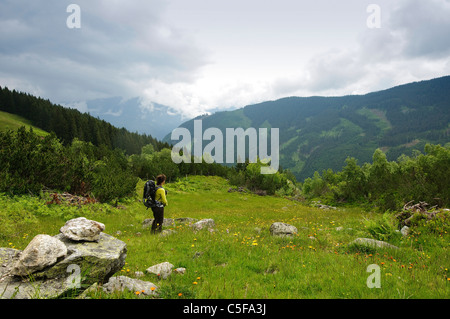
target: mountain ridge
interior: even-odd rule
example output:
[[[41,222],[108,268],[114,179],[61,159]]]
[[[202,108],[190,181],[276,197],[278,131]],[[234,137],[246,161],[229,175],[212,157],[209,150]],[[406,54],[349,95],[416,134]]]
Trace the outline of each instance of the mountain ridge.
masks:
[[[88,113],[82,113],[77,109],[65,107],[26,93],[7,89],[9,88],[0,86],[0,111],[19,116],[26,120],[28,123],[46,132],[54,132],[63,144],[69,144],[76,138],[83,141],[90,142],[96,146],[104,145],[109,148],[118,148],[124,151],[128,154],[140,154],[143,146],[150,144],[157,150],[170,146],[161,142],[150,135],[134,133],[124,128],[120,128],[116,127],[104,120],[96,118]],[[11,118],[7,113],[4,117]]]
[[[151,103],[151,106],[147,107],[142,106],[140,99],[137,97],[125,100],[120,97],[107,98],[91,100],[86,101],[87,110],[90,114],[108,122],[117,127],[123,127],[132,132],[137,132],[141,134],[148,134],[160,140],[168,133],[186,120],[181,114],[174,112],[172,108],[158,103]]]
[[[402,154],[410,155],[414,149],[423,150],[425,143],[442,144],[450,142],[450,75],[439,78],[409,83],[382,90],[361,95],[351,95],[327,97],[320,96],[298,97],[293,96],[246,106],[238,110],[217,112],[213,114],[199,117],[202,121],[203,130],[212,127],[220,128],[224,134],[226,128],[272,127],[280,129],[280,163],[283,168],[291,170],[299,180],[312,176],[314,172],[328,169],[339,170],[344,166],[346,157],[354,157],[360,162],[371,162],[374,149],[381,148],[392,161]],[[179,125],[190,130],[192,135],[193,119]],[[162,140],[171,144],[170,133]]]

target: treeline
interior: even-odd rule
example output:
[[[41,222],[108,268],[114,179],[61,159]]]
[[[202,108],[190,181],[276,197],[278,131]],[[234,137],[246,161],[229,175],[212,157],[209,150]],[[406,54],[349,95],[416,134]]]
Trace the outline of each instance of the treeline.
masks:
[[[296,183],[295,177],[287,170],[268,175],[261,174],[262,163],[244,163],[231,167],[215,163],[185,163],[175,164],[171,158],[171,150],[167,148],[157,151],[152,144],[144,146],[139,154],[127,155],[122,150],[109,148],[104,145],[96,146],[89,142],[82,141],[76,138],[69,144],[62,143],[54,133],[42,137],[23,127],[15,131],[0,132],[0,193],[17,194],[38,194],[43,188],[47,188],[79,195],[92,196],[103,202],[111,202],[135,194],[138,179],[152,179],[163,172],[170,182],[189,175],[212,175],[221,176],[228,179],[232,185],[245,187],[260,194],[287,196],[302,196],[307,200],[319,199],[328,204],[349,203],[377,207],[381,210],[399,210],[408,201],[423,201],[442,207],[450,205],[450,143],[445,146],[427,144],[423,153],[416,151],[413,156],[402,156],[396,161],[388,161],[385,154],[379,149],[374,152],[372,162],[360,166],[355,158],[348,158],[342,171],[334,172],[330,169],[315,173],[313,177],[305,179],[303,183]]]
[[[96,146],[103,145],[111,149],[118,148],[123,150],[128,154],[139,154],[143,146],[150,144],[154,146],[158,151],[169,145],[167,143],[163,143],[148,135],[135,133],[130,132],[124,128],[116,128],[109,123],[77,110],[68,108],[54,104],[47,100],[14,90],[10,90],[6,87],[0,88],[0,110],[21,116],[30,121],[32,125],[49,132],[54,132],[63,144],[67,145],[71,143],[74,138],[82,141],[89,142]]]
[[[191,155],[191,163],[183,163],[175,164],[171,158],[171,150],[165,149],[156,152],[151,144],[142,148],[141,155],[133,155],[129,157],[131,168],[134,174],[141,179],[153,179],[159,174],[164,172],[169,182],[190,175],[219,176],[229,179],[231,185],[248,188],[249,190],[270,195],[278,194],[283,195],[292,195],[295,189],[296,182],[295,177],[288,171],[281,170],[273,174],[261,174],[261,166],[266,165],[260,162],[254,163],[244,162],[246,163],[239,163],[232,167],[216,163],[207,163],[203,161],[196,163]]]
[[[11,130],[0,133],[0,193],[14,194],[33,194],[37,195],[45,188],[87,196],[93,196],[104,203],[134,194],[137,181],[129,166],[128,160],[124,152],[118,149],[113,150],[103,145],[96,146],[89,142],[81,141],[75,138],[70,144],[65,145],[61,143],[54,133],[41,137],[34,133],[31,128],[28,132],[23,126],[15,132]]]
[[[235,168],[214,163],[210,164],[203,161],[199,163],[185,163],[175,164],[171,158],[171,151],[168,144],[160,142],[150,136],[130,132],[123,128],[119,129],[104,121],[78,111],[53,104],[49,101],[24,93],[0,87],[0,110],[21,116],[30,121],[32,125],[52,133],[44,138],[34,133],[32,129],[28,131],[23,127],[16,131],[0,132],[0,192],[11,194],[38,194],[45,188],[86,196],[92,196],[103,202],[110,202],[134,194],[138,179],[152,179],[163,172],[167,176],[169,182],[188,175],[214,175],[228,178],[235,186],[244,186],[252,190],[273,194],[278,191],[289,192],[290,188],[286,186],[287,177],[281,173],[273,175],[261,175],[259,171],[260,163],[250,164],[238,164]]]
[[[261,190],[269,194],[285,189],[283,194],[290,191],[287,182],[287,176],[282,173],[267,175],[260,174],[261,163],[247,164],[239,164],[235,167],[229,167],[215,163],[185,163],[175,164],[171,158],[171,149],[165,148],[159,151],[151,144],[143,146],[139,154],[127,155],[120,149],[112,149],[104,145],[96,146],[89,142],[82,141],[76,138],[70,143],[62,143],[55,133],[42,137],[34,133],[32,129],[28,130],[22,127],[16,131],[9,130],[0,133],[0,193],[5,193],[13,195],[22,194],[39,194],[44,188],[60,191],[65,191],[73,194],[93,197],[102,202],[112,202],[131,195],[135,195],[138,179],[153,179],[163,172],[167,177],[169,182],[188,175],[214,175],[229,178],[232,183],[237,186],[245,186],[253,190]]]
[[[450,174],[450,143],[445,146],[426,144],[424,154],[416,150],[413,156],[400,156],[397,161],[388,161],[385,154],[378,148],[374,153],[372,163],[366,163],[360,166],[355,158],[348,158],[342,171],[335,173],[331,169],[325,170],[321,174],[316,171],[313,177],[305,180],[302,186],[303,195],[308,199],[319,199],[331,203],[354,203],[378,207],[381,210],[400,210],[404,204],[410,201],[424,201],[432,205],[443,207],[450,205],[450,183],[448,178]]]

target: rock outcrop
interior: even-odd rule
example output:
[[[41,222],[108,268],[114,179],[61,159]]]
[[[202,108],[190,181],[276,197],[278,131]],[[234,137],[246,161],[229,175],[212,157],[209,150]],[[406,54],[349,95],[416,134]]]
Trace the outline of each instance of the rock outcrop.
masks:
[[[66,256],[68,251],[65,245],[58,239],[45,234],[41,234],[34,237],[32,240],[20,255],[17,261],[12,268],[11,274],[17,276],[26,276],[35,272],[39,271],[56,263],[58,259]]]
[[[103,224],[93,221],[76,219],[76,221],[68,221],[64,227],[64,231],[55,236],[43,235],[36,235],[24,251],[7,248],[0,248],[0,298],[5,299],[53,298],[68,295],[75,289],[81,289],[95,283],[105,283],[114,274],[124,266],[127,252],[127,247],[124,242],[100,231],[94,230],[80,231],[80,223],[92,228],[105,229]],[[66,234],[77,234],[76,241],[73,236]],[[91,241],[94,237],[97,241]]]

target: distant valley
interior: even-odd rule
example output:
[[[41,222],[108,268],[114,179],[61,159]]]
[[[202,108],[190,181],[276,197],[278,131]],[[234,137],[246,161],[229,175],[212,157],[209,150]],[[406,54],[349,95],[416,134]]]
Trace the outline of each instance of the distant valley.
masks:
[[[110,123],[116,127],[123,127],[132,132],[136,132],[149,135],[160,140],[175,128],[187,120],[173,110],[169,107],[161,104],[153,103],[153,109],[140,107],[139,98],[133,98],[128,100],[124,100],[120,97],[91,100],[87,101],[86,104],[88,111],[92,116],[97,117]]]

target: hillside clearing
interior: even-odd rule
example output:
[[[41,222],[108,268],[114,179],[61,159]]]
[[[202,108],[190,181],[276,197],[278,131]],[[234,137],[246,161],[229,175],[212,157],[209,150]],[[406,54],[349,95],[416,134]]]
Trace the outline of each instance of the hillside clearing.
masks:
[[[32,128],[35,133],[40,136],[45,136],[49,134],[49,133],[34,126],[29,123],[31,122],[27,120],[18,115],[12,114],[6,112],[0,111],[0,129],[1,131],[12,130],[16,130],[21,127],[25,125],[26,129]]]

